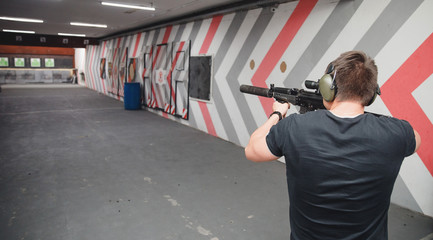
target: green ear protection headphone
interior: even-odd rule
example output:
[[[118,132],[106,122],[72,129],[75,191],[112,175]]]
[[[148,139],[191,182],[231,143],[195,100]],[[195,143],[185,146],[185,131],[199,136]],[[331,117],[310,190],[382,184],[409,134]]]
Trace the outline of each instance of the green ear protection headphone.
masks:
[[[338,89],[335,81],[335,77],[337,73],[336,69],[334,69],[334,65],[331,63],[328,68],[325,74],[320,78],[319,83],[319,90],[322,96],[325,101],[330,102],[334,100],[337,93],[337,89]],[[372,98],[366,106],[368,106],[372,104],[375,100],[377,96],[377,95],[381,95],[381,92],[379,87],[378,84],[375,93]],[[331,73],[335,70],[334,74],[332,76]]]

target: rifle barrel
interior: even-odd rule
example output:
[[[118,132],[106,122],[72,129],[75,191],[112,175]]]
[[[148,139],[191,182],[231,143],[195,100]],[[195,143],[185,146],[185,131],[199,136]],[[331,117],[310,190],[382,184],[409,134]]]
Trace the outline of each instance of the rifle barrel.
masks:
[[[264,88],[247,85],[241,85],[240,87],[240,91],[244,93],[246,93],[256,95],[270,98],[271,96],[272,98],[272,93],[270,92],[268,88]]]

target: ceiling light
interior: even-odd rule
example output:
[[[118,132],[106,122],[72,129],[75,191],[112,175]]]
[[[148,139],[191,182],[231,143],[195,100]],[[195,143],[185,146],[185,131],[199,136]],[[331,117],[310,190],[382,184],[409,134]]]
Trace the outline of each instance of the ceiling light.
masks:
[[[16,21],[25,22],[42,23],[45,21],[37,19],[21,18],[9,17],[1,16],[0,19],[3,20]]]
[[[70,25],[79,26],[92,27],[103,28],[107,28],[107,25],[103,24],[94,24],[86,23],[74,22],[70,22]]]
[[[84,37],[87,35],[83,34],[79,34],[65,33],[58,33],[58,35],[63,36],[73,36],[80,37]]]
[[[35,34],[35,31],[29,31],[21,30],[17,30],[3,29],[3,32],[7,32],[20,33]]]
[[[147,7],[135,5],[125,4],[116,3],[106,2],[101,2],[102,5],[118,7],[129,8],[144,10],[156,11],[154,7]]]

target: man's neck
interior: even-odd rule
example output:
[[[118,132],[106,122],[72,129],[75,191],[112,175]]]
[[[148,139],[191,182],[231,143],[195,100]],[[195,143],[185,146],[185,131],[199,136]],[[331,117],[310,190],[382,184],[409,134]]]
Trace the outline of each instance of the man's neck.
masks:
[[[364,107],[361,103],[354,101],[342,101],[334,100],[331,105],[329,109],[329,111],[333,113],[334,115],[342,117],[355,117],[359,115],[364,113]]]

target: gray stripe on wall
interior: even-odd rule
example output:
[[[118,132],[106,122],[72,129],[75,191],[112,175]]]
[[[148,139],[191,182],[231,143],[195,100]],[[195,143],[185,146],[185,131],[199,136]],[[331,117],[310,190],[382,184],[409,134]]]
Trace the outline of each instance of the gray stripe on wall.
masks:
[[[142,35],[142,43],[143,41],[141,52],[144,52],[148,39],[149,38],[150,32],[143,32]]]
[[[215,72],[219,72],[218,71],[223,60],[227,54],[227,52],[231,45],[235,37],[238,32],[240,27],[244,20],[247,14],[247,11],[243,11],[235,13],[234,17],[229,27],[215,56],[214,59],[213,63],[214,63]]]
[[[152,45],[158,44],[157,43],[158,37],[159,37],[160,29],[156,29],[154,35],[153,34]],[[153,57],[153,54],[152,55]]]
[[[91,76],[92,66],[90,64],[93,59],[92,58],[92,52],[95,47],[96,49],[96,46],[90,46],[90,47],[87,52],[87,55],[88,59],[86,59],[86,69],[87,67],[86,76],[86,83],[88,80],[88,83],[90,87],[92,90],[96,90],[97,89],[93,89],[93,84]]]
[[[230,69],[226,78],[231,90],[231,93],[234,97],[237,103],[242,116],[249,134],[251,134],[257,129],[257,125],[254,120],[254,118],[249,108],[246,100],[246,96],[239,91],[240,85],[238,79],[242,69],[247,62],[258,42],[261,36],[268,25],[273,15],[270,10],[270,8],[263,8],[260,13],[260,14],[251,30],[248,35],[231,69]]]
[[[180,40],[185,29],[186,24],[181,24],[178,29],[176,35],[174,39],[174,43],[180,42]]]
[[[88,86],[92,86],[88,83],[90,83],[89,75],[89,71],[90,67],[89,64],[86,64],[85,67],[85,85],[91,89],[92,88]],[[87,46],[86,49],[86,55],[85,59],[86,63],[90,63],[90,59],[91,55],[90,50],[92,47],[96,47],[94,46]]]
[[[176,88],[176,84],[173,84],[173,88],[175,92],[175,97],[180,96],[180,99],[172,100],[171,104],[175,104],[176,103],[175,107],[176,111],[175,114],[182,114],[182,109],[178,109],[178,102],[183,100],[184,99],[188,98],[187,93],[186,91],[182,91],[178,89],[179,87]],[[176,48],[171,51],[175,54],[176,54],[183,34],[186,26],[186,24],[181,24],[178,29],[178,30],[174,39],[173,46]],[[172,81],[178,80],[180,76],[182,72],[183,71],[173,71],[175,74],[170,77],[172,77]],[[176,55],[173,55],[172,57],[174,61],[174,59]],[[184,45],[182,50],[186,49]],[[187,44],[188,40],[184,43]]]
[[[223,39],[221,44],[214,58],[214,73],[218,72],[223,60],[227,54],[230,47],[239,29],[247,14],[246,10],[235,14],[226,34]],[[220,91],[218,85],[219,84],[213,84],[213,96],[216,108],[221,120],[229,141],[233,142],[240,145],[240,140],[236,133],[235,128],[228,112],[227,107],[224,102],[223,98],[226,93]]]
[[[99,72],[99,68],[102,50],[103,48],[102,46],[100,47],[96,47],[93,60],[93,70],[92,68],[93,77],[95,81],[95,86],[97,91],[99,92],[103,92],[102,84],[102,80],[100,77]]]
[[[191,41],[190,50],[194,44],[198,34],[200,28],[202,24],[202,21],[195,21],[193,24],[192,29],[190,34],[189,39]],[[198,129],[198,126],[193,113],[191,110],[190,106],[188,106],[189,125]],[[191,104],[189,103],[188,103],[189,105]],[[189,99],[189,96],[188,97]]]
[[[98,90],[92,88],[94,84],[96,89],[96,84],[93,80],[92,81],[91,74],[92,68],[90,64],[86,64],[86,68],[87,70],[85,76],[86,74],[86,81],[90,89],[92,89],[96,91]],[[90,46],[87,52],[87,54],[86,63],[90,63],[93,59],[92,58],[92,53],[93,49],[97,47],[98,46]]]
[[[105,51],[102,43],[99,48],[98,46],[96,53],[95,51],[96,61],[96,63],[94,68],[95,70],[95,74],[97,75],[93,76],[97,79],[98,79],[99,85],[99,92],[104,93],[104,91],[105,81],[101,78],[100,74],[100,70],[102,55],[103,49],[105,53],[107,50],[107,46],[105,46]]]
[[[388,5],[370,28],[355,47],[355,49],[364,51],[370,56],[374,58],[378,53],[394,35],[409,18],[413,13],[421,4],[424,0],[413,0],[409,1],[405,0],[393,0]]]
[[[299,88],[306,79],[308,75],[335,40],[363,1],[359,0],[353,1],[340,1],[335,8],[311,42],[300,58],[298,60],[296,64],[284,81],[284,87]],[[326,66],[322,66],[325,72]]]

